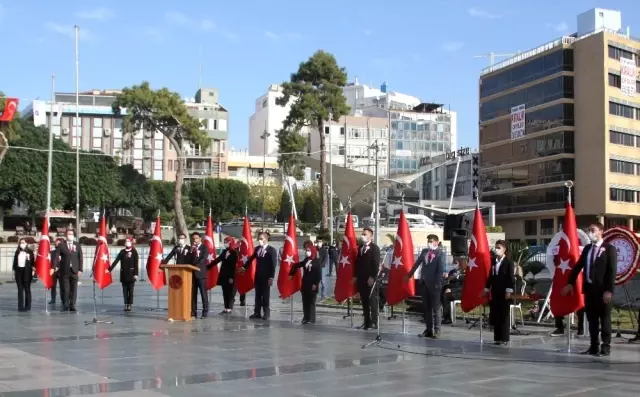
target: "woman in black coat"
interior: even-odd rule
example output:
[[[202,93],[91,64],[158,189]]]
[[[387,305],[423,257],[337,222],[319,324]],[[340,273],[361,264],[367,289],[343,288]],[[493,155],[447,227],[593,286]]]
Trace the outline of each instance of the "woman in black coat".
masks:
[[[218,283],[222,288],[223,293],[224,309],[220,314],[228,314],[232,312],[235,296],[235,284],[236,266],[238,258],[238,255],[234,238],[230,237],[225,237],[224,244],[225,249],[221,252],[213,262],[206,267],[209,269],[221,262],[222,262],[218,278]]]
[[[306,256],[303,260],[293,265],[288,276],[293,277],[298,270],[302,269],[303,274],[301,292],[303,304],[303,317],[302,324],[315,324],[316,320],[316,299],[322,277],[322,269],[320,259],[318,258],[317,249],[310,240],[304,243]]]
[[[16,282],[18,291],[18,307],[20,312],[31,311],[31,285],[35,272],[35,256],[32,250],[28,248],[27,244],[25,239],[20,239],[14,256],[13,267],[13,276]]]
[[[515,270],[514,264],[507,255],[507,247],[506,242],[502,240],[498,240],[495,245],[495,258],[492,262],[490,274],[486,284],[485,295],[490,295],[490,322],[494,328],[494,341],[495,345],[506,344],[510,341],[510,326],[509,315],[511,299],[514,289]]]
[[[125,242],[125,248],[121,250],[110,267],[106,272],[111,273],[118,263],[120,263],[120,282],[122,283],[124,303],[125,304],[124,311],[131,311],[133,302],[134,288],[135,283],[138,279],[139,271],[139,256],[137,251],[133,245],[133,238],[127,238]]]

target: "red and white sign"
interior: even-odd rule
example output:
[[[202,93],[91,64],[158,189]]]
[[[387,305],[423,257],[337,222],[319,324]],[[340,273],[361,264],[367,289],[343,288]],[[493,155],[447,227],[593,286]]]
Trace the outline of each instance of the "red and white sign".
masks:
[[[524,137],[525,133],[525,118],[526,108],[525,103],[511,108],[511,139],[518,139]]]
[[[624,283],[635,276],[640,265],[640,239],[628,228],[622,226],[618,226],[607,230],[603,233],[603,241],[610,244],[616,248],[617,252],[617,260],[616,285],[620,285]]]
[[[634,97],[636,94],[636,80],[637,70],[636,65],[634,60],[620,57],[620,61],[621,89],[623,94]]]

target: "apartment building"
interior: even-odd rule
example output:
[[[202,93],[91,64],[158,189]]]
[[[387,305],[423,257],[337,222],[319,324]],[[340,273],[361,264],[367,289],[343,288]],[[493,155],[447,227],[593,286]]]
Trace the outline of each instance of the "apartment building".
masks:
[[[496,202],[497,224],[502,226],[509,239],[522,239],[531,244],[546,244],[562,225],[567,189],[564,184],[571,179],[575,184],[572,194],[579,227],[586,227],[590,222],[599,221],[607,226],[624,225],[640,230],[640,104],[637,68],[640,64],[640,42],[623,30],[621,13],[613,10],[594,9],[577,16],[577,33],[560,38],[485,69],[480,77],[480,143],[482,200]]]

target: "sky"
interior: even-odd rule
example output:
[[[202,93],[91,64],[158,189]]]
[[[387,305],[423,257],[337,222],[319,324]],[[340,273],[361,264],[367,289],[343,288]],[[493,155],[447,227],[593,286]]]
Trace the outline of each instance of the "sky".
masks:
[[[34,99],[50,99],[52,73],[56,75],[56,92],[75,92],[74,67],[74,25],[80,26],[79,55],[79,90],[122,88],[148,80],[154,88],[167,87],[185,97],[193,97],[199,86],[201,52],[202,56],[202,86],[219,88],[221,105],[230,111],[229,138],[232,148],[241,149],[248,147],[248,124],[257,98],[265,93],[269,85],[287,80],[299,65],[319,49],[333,53],[352,81],[357,76],[360,82],[377,87],[385,80],[391,90],[419,97],[422,101],[442,103],[458,112],[458,146],[478,148],[478,82],[480,71],[490,63],[487,58],[475,57],[486,53],[507,54],[529,50],[576,30],[576,15],[595,7],[622,10],[623,26],[631,26],[631,34],[640,37],[640,0],[539,0],[522,2],[503,0],[404,0],[396,3],[386,0],[326,0],[322,2],[293,0],[245,1],[193,0],[179,2],[163,0],[60,1],[42,0],[0,0],[0,35],[3,39],[0,72],[0,88],[7,96],[20,97],[22,108]]]

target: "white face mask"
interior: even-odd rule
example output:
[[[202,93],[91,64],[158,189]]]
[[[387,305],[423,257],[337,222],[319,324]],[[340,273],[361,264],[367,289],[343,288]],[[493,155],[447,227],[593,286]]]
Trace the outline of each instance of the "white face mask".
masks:
[[[598,241],[598,238],[594,232],[589,232],[588,236],[590,240],[590,241],[594,243]]]
[[[438,243],[433,243],[430,245],[432,250],[437,250],[438,248]]]
[[[229,243],[225,242],[224,245],[225,249],[228,249],[229,247]]]
[[[306,253],[307,258],[310,258],[312,254],[313,253],[309,250],[307,250]]]
[[[319,249],[320,248],[322,247],[322,243],[320,242],[321,243],[316,243],[316,245]]]
[[[74,235],[67,235],[67,241],[69,242],[73,242],[75,238]]]
[[[362,235],[360,239],[361,239],[362,243],[366,244],[370,241],[369,240],[368,236]]]
[[[132,243],[130,242],[125,242],[125,247],[130,248],[132,247]]]
[[[26,247],[27,246],[26,243],[22,243],[20,244],[19,245],[20,249],[24,250]]]
[[[504,256],[504,252],[502,248],[498,249],[495,249],[495,252],[497,256],[501,258],[502,257]]]
[[[260,246],[264,246],[266,245],[266,241],[261,239],[259,240],[259,244]]]
[[[180,246],[184,246],[186,242],[186,240],[184,239],[180,239],[179,238],[178,243]]]

